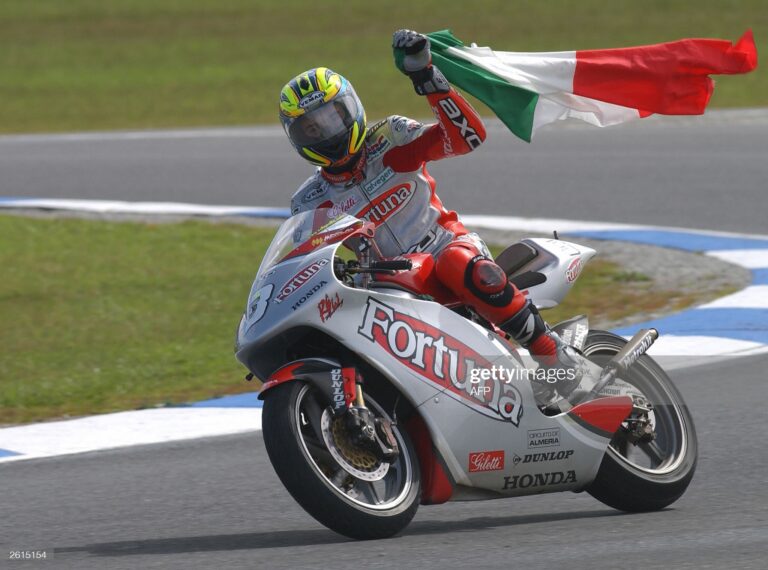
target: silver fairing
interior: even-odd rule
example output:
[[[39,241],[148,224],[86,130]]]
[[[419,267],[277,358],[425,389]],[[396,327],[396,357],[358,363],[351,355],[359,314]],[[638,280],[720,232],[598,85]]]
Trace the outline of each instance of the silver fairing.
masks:
[[[560,303],[565,297],[581,273],[584,266],[597,253],[594,249],[563,240],[542,238],[527,238],[522,241],[534,247],[540,254],[516,272],[518,274],[529,271],[542,273],[546,278],[545,282],[527,289],[529,299],[540,309],[552,308]]]
[[[469,499],[505,495],[518,495],[579,489],[589,484],[595,476],[609,440],[564,415],[549,417],[538,411],[529,379],[473,378],[473,371],[500,366],[509,371],[522,368],[511,347],[488,330],[433,301],[422,300],[398,291],[372,290],[346,286],[334,276],[333,261],[339,243],[324,246],[310,253],[259,271],[237,332],[236,357],[261,380],[286,363],[286,346],[299,342],[307,330],[319,330],[346,346],[380,371],[420,411],[435,444],[459,489],[455,498]],[[541,290],[540,297],[545,303],[558,297],[555,283]],[[557,260],[544,267],[552,277],[566,262],[556,255]],[[578,254],[587,256],[583,247]]]

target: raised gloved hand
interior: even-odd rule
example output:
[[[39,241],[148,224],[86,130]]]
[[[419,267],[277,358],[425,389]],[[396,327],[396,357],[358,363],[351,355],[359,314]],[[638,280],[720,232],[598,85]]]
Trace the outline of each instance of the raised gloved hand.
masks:
[[[396,65],[401,72],[408,74],[424,70],[431,65],[430,41],[427,36],[411,30],[403,29],[396,31],[393,35],[392,45],[394,52]]]
[[[410,77],[418,95],[426,95],[432,93],[447,93],[450,89],[448,82],[439,70],[431,64],[430,42],[427,36],[411,30],[403,29],[394,32],[392,43],[395,63],[399,70]]]

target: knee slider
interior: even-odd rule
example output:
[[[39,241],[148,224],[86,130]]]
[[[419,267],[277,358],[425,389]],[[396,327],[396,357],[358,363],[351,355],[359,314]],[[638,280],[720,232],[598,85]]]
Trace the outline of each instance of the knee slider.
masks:
[[[465,285],[468,290],[485,303],[497,307],[507,306],[511,301],[513,296],[513,290],[506,275],[498,265],[483,255],[477,255],[470,260],[465,271]]]

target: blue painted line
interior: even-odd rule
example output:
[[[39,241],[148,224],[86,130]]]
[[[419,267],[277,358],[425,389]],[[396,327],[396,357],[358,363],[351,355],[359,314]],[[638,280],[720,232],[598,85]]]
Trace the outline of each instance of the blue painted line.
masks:
[[[768,344],[768,309],[732,308],[721,309],[695,309],[619,329],[615,333],[627,336],[634,334],[639,328],[652,327],[658,329],[661,334],[723,337],[751,341]]]
[[[752,270],[752,285],[768,285],[768,268]]]
[[[9,450],[4,449],[0,449],[0,458],[5,457],[23,455],[20,453]]]
[[[255,392],[222,397],[194,403],[189,405],[189,407],[202,408],[261,408],[263,405],[263,401],[257,399],[259,393]]]
[[[291,216],[289,208],[271,208],[269,209],[249,209],[238,212],[237,215],[249,217],[261,217],[282,219],[286,219]]]
[[[596,239],[625,241],[697,252],[719,250],[760,249],[768,249],[768,240],[760,239],[698,234],[679,231],[655,230],[606,230],[602,231],[582,231],[568,232],[568,235],[592,238]]]

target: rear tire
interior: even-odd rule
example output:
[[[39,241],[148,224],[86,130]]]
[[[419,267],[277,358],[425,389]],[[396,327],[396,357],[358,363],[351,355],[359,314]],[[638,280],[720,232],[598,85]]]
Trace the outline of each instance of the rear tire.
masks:
[[[393,431],[400,447],[400,455],[387,470],[383,478],[373,483],[355,477],[344,470],[329,450],[321,434],[317,433],[321,424],[320,418],[326,407],[320,401],[318,392],[309,385],[297,380],[273,388],[267,393],[262,416],[262,430],[266,448],[275,471],[286,488],[298,503],[319,522],[338,533],[354,539],[379,539],[389,537],[401,531],[408,525],[418,509],[421,492],[419,465],[413,446],[406,432],[393,423]],[[387,415],[370,396],[365,395],[366,404],[378,417]]]
[[[650,356],[644,354],[622,379],[644,395],[653,405],[654,430],[658,436],[650,446],[634,445],[625,438],[626,431],[621,428],[617,431],[606,452],[596,478],[586,490],[594,497],[605,504],[619,510],[637,512],[661,510],[674,502],[685,492],[693,477],[697,461],[697,442],[693,421],[681,395],[667,375]],[[602,366],[626,344],[626,340],[609,332],[596,330],[589,332],[583,353],[586,357]]]

